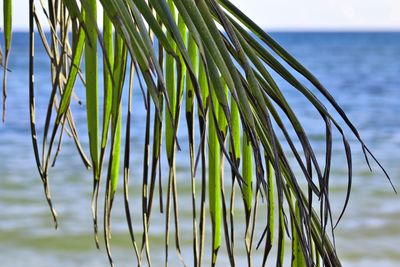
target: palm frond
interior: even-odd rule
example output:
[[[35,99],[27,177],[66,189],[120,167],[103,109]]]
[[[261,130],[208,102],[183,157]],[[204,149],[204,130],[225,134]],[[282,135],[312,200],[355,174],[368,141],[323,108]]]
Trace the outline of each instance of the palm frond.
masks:
[[[4,44],[5,48],[4,61],[3,63],[3,56],[0,49],[0,65],[2,65],[4,70],[3,75],[3,111],[2,119],[4,123],[6,116],[6,109],[7,87],[7,81],[8,65],[10,53],[12,34],[12,0],[4,0],[3,3],[3,15],[4,37]]]
[[[30,25],[29,91],[31,136],[36,163],[56,226],[57,221],[50,195],[48,171],[60,151],[64,131],[71,136],[86,167],[91,167],[93,172],[92,210],[96,245],[99,246],[98,229],[98,200],[101,187],[105,187],[103,223],[105,245],[110,263],[113,267],[111,251],[111,213],[120,175],[120,165],[123,164],[123,187],[124,207],[130,236],[138,265],[144,264],[151,265],[151,219],[157,185],[161,212],[165,212],[165,266],[169,265],[170,249],[171,213],[173,209],[174,240],[179,259],[185,264],[189,259],[183,259],[179,213],[180,195],[176,169],[176,155],[183,146],[187,145],[190,167],[187,171],[191,186],[193,266],[200,266],[205,261],[217,266],[219,249],[224,245],[232,267],[237,263],[235,249],[238,239],[246,249],[248,266],[255,265],[253,258],[258,253],[264,267],[271,255],[272,247],[277,246],[276,265],[282,267],[286,254],[292,255],[292,266],[318,266],[320,261],[327,266],[340,266],[340,260],[330,238],[334,238],[335,219],[340,220],[349,200],[352,180],[352,155],[345,131],[349,129],[359,142],[367,160],[369,155],[376,160],[364,143],[356,128],[326,88],[302,65],[228,0],[135,0],[92,0],[70,1],[49,0],[46,4],[31,0],[29,13]],[[129,200],[130,148],[132,107],[146,111],[144,135],[141,217],[141,240],[135,233]],[[324,162],[319,161],[306,130],[275,77],[283,80],[307,99],[308,103],[320,117],[320,122],[326,129]],[[34,50],[34,37],[38,32],[51,64],[51,85],[43,134],[39,137],[36,125]],[[343,211],[338,218],[333,218],[329,192],[333,137],[335,129],[340,133],[347,161],[348,184]],[[73,120],[71,101],[79,76],[85,85],[90,161],[86,156]],[[11,41],[11,0],[4,0],[4,36],[5,42],[3,98],[5,104],[7,67]],[[182,109],[184,109],[189,143],[183,145],[178,138]],[[132,100],[134,78],[138,81],[144,97],[143,106]],[[98,56],[103,58],[103,94],[99,89]],[[205,241],[210,239],[211,259],[204,260]],[[235,227],[238,223],[245,225],[244,237],[235,235]],[[161,176],[162,162],[166,159],[168,166],[168,178]],[[103,25],[99,27],[96,15],[99,7],[103,9]],[[36,7],[43,9],[47,21],[40,21],[36,13]],[[243,206],[235,205],[236,189],[240,190]],[[206,239],[206,224],[211,221],[212,235]],[[47,23],[50,30],[48,36],[43,30],[42,23]],[[225,170],[231,171],[231,179],[226,179]],[[309,83],[301,83],[299,75],[303,76]],[[100,183],[103,176],[107,177],[104,184]],[[122,146],[124,150],[123,163],[121,158]],[[285,244],[290,244],[292,249],[287,250]],[[124,83],[129,74],[129,84]],[[125,128],[125,138],[120,137]],[[168,190],[161,191],[165,184]]]

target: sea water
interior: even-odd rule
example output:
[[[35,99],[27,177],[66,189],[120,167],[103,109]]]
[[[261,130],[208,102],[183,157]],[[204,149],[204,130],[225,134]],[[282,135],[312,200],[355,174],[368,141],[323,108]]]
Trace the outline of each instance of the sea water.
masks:
[[[34,161],[29,126],[28,93],[28,33],[14,33],[12,51],[9,65],[7,122],[0,125],[0,265],[17,267],[76,266],[108,266],[104,245],[101,238],[101,250],[96,250],[92,232],[91,205],[90,201],[92,184],[91,171],[84,168],[71,140],[66,135],[60,155],[55,167],[49,171],[54,204],[59,216],[59,230],[54,230],[48,208],[43,195],[43,189]],[[310,70],[325,85],[360,131],[362,138],[390,175],[395,185],[400,186],[400,33],[312,32],[272,33],[272,36]],[[377,165],[372,163],[373,172],[369,171],[359,145],[345,128],[351,142],[353,154],[353,182],[351,199],[346,213],[336,230],[336,245],[344,266],[400,266],[400,199],[393,191]],[[132,122],[131,179],[131,199],[136,235],[140,240],[141,178],[145,113],[140,89],[136,85],[133,98],[135,103]],[[191,239],[191,211],[190,182],[188,174],[187,138],[185,125],[182,123],[179,135],[182,151],[177,153],[177,175],[181,190],[180,201],[181,230],[184,260],[190,266],[192,262]],[[274,75],[288,100],[300,118],[319,157],[324,155],[324,128],[318,115],[301,94]],[[121,194],[118,194],[114,205],[112,225],[113,232],[112,247],[115,263],[119,266],[136,266],[125,221]],[[346,163],[340,134],[335,130],[333,153],[337,156],[333,159],[331,182],[331,202],[336,220],[343,205],[347,183]],[[38,125],[42,126],[50,89],[48,60],[43,49],[38,48],[35,55],[35,73]],[[164,262],[164,214],[160,214],[159,207],[155,203],[151,227],[151,253],[154,266],[161,266]],[[85,106],[73,101],[72,105],[78,131],[87,154],[88,150],[85,116]],[[170,252],[171,266],[180,266],[174,248],[172,231]],[[244,250],[237,249],[238,263],[243,266],[246,262]],[[229,265],[228,259],[221,254],[218,266]],[[76,90],[77,97],[84,98],[83,87],[78,84]],[[254,251],[256,261],[262,257],[262,252]],[[239,197],[236,213],[240,216],[241,203]],[[211,249],[206,244],[205,252],[208,257]],[[296,75],[302,81],[309,86],[305,80]],[[328,110],[334,111],[328,104]]]

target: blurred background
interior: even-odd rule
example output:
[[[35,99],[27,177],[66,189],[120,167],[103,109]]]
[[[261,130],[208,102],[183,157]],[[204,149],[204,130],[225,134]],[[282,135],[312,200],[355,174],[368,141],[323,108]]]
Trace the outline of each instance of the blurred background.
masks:
[[[353,0],[255,1],[236,1],[240,8],[268,31],[273,37],[310,70],[330,91],[358,128],[366,143],[385,168],[398,188],[400,184],[400,31],[400,2],[395,0],[369,1]],[[8,85],[9,89],[7,122],[0,125],[0,258],[2,266],[30,267],[43,266],[108,266],[104,246],[101,251],[96,250],[93,239],[90,204],[91,186],[91,172],[84,168],[71,140],[66,137],[57,163],[50,173],[51,186],[54,196],[54,204],[59,216],[60,226],[56,232],[53,228],[51,219],[33,157],[29,125],[28,94],[28,68],[27,1],[14,1],[14,24],[18,31],[14,34],[9,68]],[[344,266],[400,266],[400,213],[399,196],[394,193],[379,167],[373,164],[373,172],[369,171],[359,145],[350,137],[353,152],[354,174],[353,189],[348,209],[336,231],[336,245]],[[140,91],[136,86],[134,96],[137,105],[133,113],[132,153],[132,175],[131,202],[139,207],[143,135],[145,112]],[[306,99],[277,78],[279,85],[301,119],[317,152],[324,156],[324,128],[319,126],[319,119],[315,111],[308,106]],[[130,246],[124,216],[121,197],[117,197],[113,214],[113,252],[117,266],[134,266],[134,256]],[[334,136],[336,156],[332,165],[331,193],[334,215],[338,215],[343,205],[347,183],[346,165],[340,135],[336,132]],[[37,47],[35,80],[37,85],[38,125],[43,125],[43,116],[50,87],[47,57],[43,49]],[[153,260],[156,266],[163,264],[163,246],[164,216],[155,210],[153,222]],[[188,175],[189,165],[187,157],[186,130],[183,123],[179,136],[183,151],[178,153],[178,179],[188,191],[180,197],[190,199]],[[85,107],[73,102],[73,111],[80,136],[88,153],[85,115]],[[181,205],[182,231],[191,231],[191,204]],[[83,86],[77,85],[76,92],[79,97],[84,97]],[[191,248],[183,249],[183,256],[190,259]],[[221,266],[229,261],[222,257],[218,260]],[[183,237],[184,243],[192,241],[190,236]],[[243,250],[243,264],[247,260]],[[135,223],[139,225],[141,220],[136,218]],[[255,252],[255,257],[263,257]]]

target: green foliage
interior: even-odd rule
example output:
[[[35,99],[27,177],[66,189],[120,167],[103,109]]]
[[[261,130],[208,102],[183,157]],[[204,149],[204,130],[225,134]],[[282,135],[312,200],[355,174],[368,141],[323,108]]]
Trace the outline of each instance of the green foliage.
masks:
[[[175,244],[179,257],[183,262],[179,223],[179,189],[176,171],[176,155],[181,145],[177,136],[184,97],[189,150],[192,210],[193,266],[201,266],[204,261],[207,223],[211,222],[211,266],[218,265],[218,250],[224,246],[232,266],[236,264],[235,246],[238,239],[245,247],[249,266],[253,266],[254,236],[262,236],[257,245],[265,266],[273,246],[277,247],[276,266],[283,266],[285,253],[291,253],[293,266],[313,266],[321,262],[327,266],[341,266],[340,261],[329,238],[334,224],[329,195],[329,179],[334,129],[341,133],[348,166],[348,187],[343,212],[349,199],[352,176],[351,150],[344,132],[347,127],[359,141],[366,156],[371,155],[355,128],[341,108],[318,80],[286,51],[228,0],[135,0],[92,0],[70,1],[49,0],[46,7],[43,2],[30,0],[30,65],[30,123],[34,155],[45,192],[56,226],[57,221],[50,197],[48,170],[53,165],[59,153],[64,132],[69,132],[86,167],[93,169],[93,215],[96,245],[98,245],[98,201],[102,175],[106,177],[103,223],[105,245],[111,266],[113,262],[111,251],[111,212],[120,174],[120,165],[123,164],[123,187],[124,205],[129,231],[138,265],[145,264],[151,265],[150,220],[158,178],[161,211],[165,211],[165,265],[168,265],[170,234],[170,214],[173,209]],[[138,79],[145,98],[146,122],[143,153],[142,201],[142,238],[140,243],[133,232],[129,200],[130,147],[132,107],[141,108],[132,99],[133,79]],[[321,118],[321,124],[326,127],[326,141],[325,162],[318,161],[305,129],[275,79],[276,74],[307,98],[309,104]],[[52,89],[49,95],[43,135],[38,136],[36,126],[34,67],[34,37],[38,32],[50,61]],[[90,159],[86,157],[75,127],[70,105],[78,76],[85,83]],[[5,39],[4,78],[4,103],[6,96],[6,78],[11,39],[11,1],[4,0],[4,35]],[[98,56],[102,55],[104,70],[103,105],[99,105]],[[158,171],[163,158],[167,159],[169,170],[167,182]],[[234,205],[236,189],[240,189],[244,212]],[[245,235],[239,237],[235,235],[235,224],[246,224]],[[101,32],[96,16],[99,6],[103,7],[104,19]],[[49,19],[41,22],[36,15],[36,8],[42,9]],[[50,25],[50,37],[46,36],[42,29],[42,22]],[[299,74],[310,82],[305,85],[297,78]],[[225,169],[231,170],[231,180],[225,178]],[[334,112],[330,113],[323,102],[333,107]],[[295,167],[300,167],[301,175],[294,174]],[[83,78],[81,64],[83,56],[85,64]],[[107,172],[103,173],[104,163],[108,161]],[[129,85],[123,84],[129,72]],[[314,94],[315,89],[320,92],[321,99]],[[338,117],[344,121],[343,125],[336,122]],[[285,249],[285,243],[291,245],[291,250]],[[295,161],[289,161],[287,156],[294,156]],[[163,185],[167,185],[167,192],[162,192]],[[283,149],[284,144],[290,148],[289,152]],[[162,148],[164,134],[165,156]],[[126,109],[126,120],[121,119]],[[125,128],[125,139],[120,138]],[[265,231],[259,234],[260,227]],[[122,162],[122,144],[124,149]]]
[[[8,68],[7,70],[8,64],[11,45],[12,31],[12,0],[4,0],[3,3],[3,15],[4,37],[4,44],[5,48],[4,63],[3,62],[1,50],[0,51],[0,63],[3,67],[4,70],[3,75],[4,75],[3,82],[3,113],[2,118],[3,122],[5,121],[6,113],[6,107],[7,89],[6,91],[7,85],[7,76]]]

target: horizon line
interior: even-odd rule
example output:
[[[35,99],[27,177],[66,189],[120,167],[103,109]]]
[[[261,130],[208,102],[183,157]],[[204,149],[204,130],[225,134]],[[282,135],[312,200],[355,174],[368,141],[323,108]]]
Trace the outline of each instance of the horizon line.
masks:
[[[308,27],[298,28],[284,27],[280,28],[276,27],[271,28],[265,27],[261,27],[264,31],[269,32],[284,32],[291,33],[312,32],[319,33],[317,32],[336,33],[334,32],[341,33],[361,33],[365,32],[366,33],[370,32],[377,33],[400,33],[400,28],[396,27],[384,27],[386,28],[379,27],[363,28],[365,27],[360,28],[356,27],[352,28],[346,28],[340,27],[336,28],[332,27]],[[18,27],[13,29],[13,32],[27,32],[30,30],[27,28]],[[47,33],[51,31],[47,28],[42,29]]]

